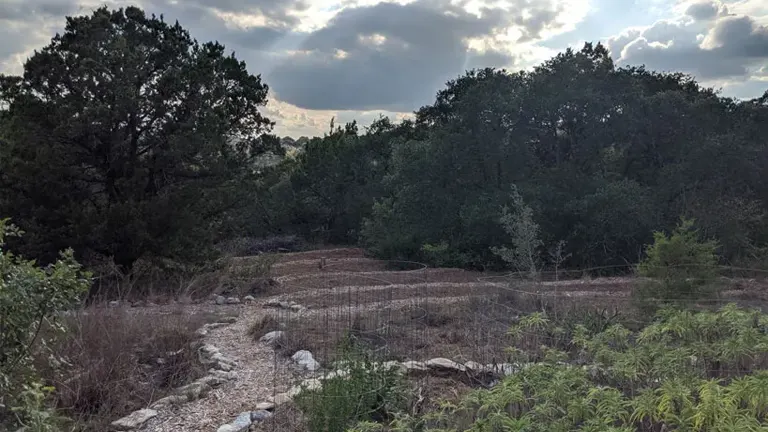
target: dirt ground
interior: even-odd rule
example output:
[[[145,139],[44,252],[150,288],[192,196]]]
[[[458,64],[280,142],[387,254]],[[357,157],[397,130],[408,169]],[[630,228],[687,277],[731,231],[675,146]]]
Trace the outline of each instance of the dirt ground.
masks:
[[[211,331],[205,340],[220,349],[223,354],[236,360],[239,379],[225,384],[208,397],[161,414],[144,426],[147,431],[215,431],[218,426],[232,420],[240,412],[248,410],[277,392],[284,391],[302,377],[284,355],[308,348],[325,367],[337,359],[337,348],[342,340],[355,340],[385,359],[416,360],[443,357],[462,362],[472,360],[483,364],[505,362],[510,341],[507,331],[522,314],[545,307],[554,313],[568,313],[589,304],[608,314],[628,308],[635,279],[627,277],[575,279],[534,283],[515,279],[500,273],[484,273],[453,269],[433,269],[417,263],[380,261],[368,257],[358,248],[334,248],[314,251],[281,254],[272,268],[273,286],[253,303],[217,306],[207,302],[186,307],[238,315],[237,323]],[[743,305],[763,307],[768,304],[768,290],[764,281],[749,279],[731,279],[721,300],[736,301]],[[278,353],[256,341],[252,329],[257,322],[264,324],[256,331],[285,330],[286,337]],[[300,422],[293,421],[296,409],[287,405],[275,420],[261,425],[277,431],[301,431]],[[444,379],[438,383],[413,383],[419,388],[440,389],[441,395],[462,394],[470,389],[466,385]],[[293,309],[270,306],[276,301],[293,302],[302,306]],[[245,266],[253,258],[238,258]],[[437,395],[425,399],[435,402]]]

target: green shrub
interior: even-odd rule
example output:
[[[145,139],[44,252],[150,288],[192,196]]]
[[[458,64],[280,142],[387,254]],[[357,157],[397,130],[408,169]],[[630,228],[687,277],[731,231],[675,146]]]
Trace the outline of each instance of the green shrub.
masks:
[[[321,388],[317,390],[307,390],[298,395],[294,400],[297,405],[305,414],[310,432],[331,432],[344,431],[362,421],[386,422],[392,419],[393,415],[404,408],[406,401],[406,391],[403,379],[397,369],[386,367],[373,361],[370,356],[353,348],[345,347],[342,355],[344,367],[347,371],[345,375],[324,380]]]
[[[88,288],[90,275],[82,270],[81,266],[74,260],[72,249],[62,252],[59,260],[45,268],[38,267],[34,261],[26,260],[4,249],[6,236],[19,236],[23,233],[3,218],[0,222],[0,422],[6,421],[29,427],[33,430],[46,430],[41,427],[31,427],[41,423],[41,419],[50,417],[41,411],[41,395],[44,388],[40,385],[32,364],[34,349],[47,351],[51,341],[47,339],[55,336],[62,328],[57,319],[57,314],[72,306]],[[45,358],[51,352],[44,352],[36,357]],[[12,408],[13,416],[2,409]],[[41,336],[44,327],[46,337]]]
[[[642,282],[635,292],[636,298],[647,305],[658,303],[673,302],[682,306],[685,302],[708,297],[716,292],[716,283],[717,257],[715,253],[718,246],[717,242],[711,240],[701,241],[694,227],[694,220],[683,219],[670,236],[660,232],[654,232],[654,243],[646,248],[646,257],[638,266],[639,275],[652,280]]]

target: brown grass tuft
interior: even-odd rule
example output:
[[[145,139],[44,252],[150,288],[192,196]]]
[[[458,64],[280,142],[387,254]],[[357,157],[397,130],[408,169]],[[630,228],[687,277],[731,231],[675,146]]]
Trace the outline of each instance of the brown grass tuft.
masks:
[[[196,348],[198,339],[194,331],[207,322],[212,321],[212,316],[205,314],[187,314],[179,310],[171,313],[139,312],[133,310],[92,307],[65,318],[66,335],[53,350],[61,361],[60,367],[43,369],[42,376],[56,388],[55,396],[57,408],[78,423],[80,430],[89,431],[104,430],[109,423],[137,409],[145,408],[153,401],[167,395],[171,390],[203,375],[205,371],[197,360]]]

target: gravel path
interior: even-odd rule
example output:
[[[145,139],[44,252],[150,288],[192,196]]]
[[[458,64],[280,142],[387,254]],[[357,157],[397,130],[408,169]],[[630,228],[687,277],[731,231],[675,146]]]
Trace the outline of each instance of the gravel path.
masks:
[[[276,392],[286,391],[294,379],[290,374],[285,359],[276,359],[272,349],[255,341],[247,334],[249,325],[266,312],[257,306],[224,306],[241,309],[240,315],[234,324],[210,330],[205,342],[215,345],[227,357],[237,362],[237,367],[233,370],[239,375],[236,380],[228,382],[213,390],[207,397],[172,408],[160,411],[158,416],[147,423],[142,430],[154,432],[169,432],[216,431],[220,425],[230,422],[241,412],[254,410],[256,404],[265,401]]]

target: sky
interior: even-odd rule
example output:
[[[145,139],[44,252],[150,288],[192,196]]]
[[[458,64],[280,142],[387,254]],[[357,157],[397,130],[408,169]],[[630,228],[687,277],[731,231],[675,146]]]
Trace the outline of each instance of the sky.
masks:
[[[56,33],[63,31],[66,16],[87,14],[103,4],[112,7],[136,5],[171,22],[178,20],[199,42],[217,40],[246,62],[251,73],[260,74],[270,88],[269,102],[263,112],[277,124],[274,132],[281,136],[315,136],[327,132],[332,117],[337,125],[356,119],[363,127],[381,115],[403,120],[420,107],[433,102],[436,93],[448,81],[475,67],[499,67],[512,71],[531,68],[571,46],[579,50],[585,41],[604,42],[618,65],[642,65],[658,71],[681,71],[694,75],[702,84],[720,89],[725,96],[754,99],[768,89],[768,0],[301,0],[137,0],[132,2],[75,0],[0,0],[0,73],[21,74],[24,62],[35,49],[45,46]]]

